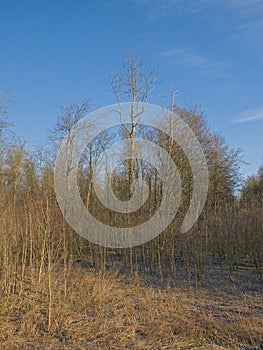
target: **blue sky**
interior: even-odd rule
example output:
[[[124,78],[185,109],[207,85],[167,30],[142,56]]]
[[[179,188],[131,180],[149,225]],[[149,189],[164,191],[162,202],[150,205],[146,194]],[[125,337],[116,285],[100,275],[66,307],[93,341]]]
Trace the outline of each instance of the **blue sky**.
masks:
[[[181,105],[200,104],[212,129],[222,134],[230,146],[242,148],[245,161],[249,163],[241,168],[246,175],[255,173],[263,160],[263,0],[105,0],[99,1],[77,0],[16,0],[0,1],[0,30],[1,36],[0,59],[0,88],[8,91],[11,96],[9,106],[10,118],[13,122],[17,133],[29,140],[30,146],[46,141],[47,131],[55,120],[60,106],[74,100],[89,99],[95,109],[115,102],[110,87],[110,77],[119,67],[123,57],[132,51],[141,56],[150,67],[158,64],[160,85],[156,89],[150,102],[161,105],[167,105],[170,87],[180,90],[176,101]]]

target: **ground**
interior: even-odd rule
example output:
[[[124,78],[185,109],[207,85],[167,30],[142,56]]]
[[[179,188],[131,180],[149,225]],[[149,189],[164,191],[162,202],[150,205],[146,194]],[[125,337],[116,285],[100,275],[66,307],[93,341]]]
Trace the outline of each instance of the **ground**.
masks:
[[[48,293],[48,275],[41,276],[47,283],[38,283],[37,277],[32,273],[30,278],[25,278],[16,284],[16,288],[8,294],[1,292],[0,311],[0,349],[42,350],[47,349],[90,349],[133,350],[214,349],[237,349],[250,350],[263,349],[263,298],[261,286],[258,281],[255,288],[240,288],[239,284],[242,279],[235,275],[228,284],[219,284],[208,288],[209,283],[204,281],[204,286],[198,289],[166,282],[159,286],[150,279],[136,274],[131,278],[117,272],[108,272],[100,273],[75,266],[69,274],[65,284],[62,271],[56,270],[51,276],[51,297]],[[260,281],[260,276],[255,274],[254,279]]]

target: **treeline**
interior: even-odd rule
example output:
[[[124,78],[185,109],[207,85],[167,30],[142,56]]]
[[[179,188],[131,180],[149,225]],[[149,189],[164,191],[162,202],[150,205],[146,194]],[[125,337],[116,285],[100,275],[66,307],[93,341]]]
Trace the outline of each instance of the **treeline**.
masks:
[[[70,141],[75,124],[90,111],[89,103],[72,103],[61,109],[55,125],[51,128],[49,145],[32,152],[27,151],[26,144],[13,135],[3,113],[0,124],[0,204],[1,208],[0,227],[1,232],[0,249],[0,278],[1,290],[7,295],[20,292],[25,286],[24,282],[28,279],[35,281],[47,289],[48,301],[52,304],[52,274],[60,272],[63,293],[66,298],[70,272],[76,263],[88,268],[97,270],[118,269],[131,275],[140,273],[158,277],[159,281],[172,280],[176,283],[183,275],[189,282],[201,287],[203,277],[211,270],[227,269],[230,279],[240,267],[257,271],[262,274],[263,250],[263,237],[262,233],[263,221],[263,173],[260,169],[258,176],[250,177],[244,184],[239,169],[241,164],[240,153],[228,147],[222,138],[210,130],[203,114],[197,107],[183,108],[177,106],[172,95],[170,104],[167,108],[185,121],[193,130],[204,150],[209,170],[209,187],[206,205],[199,219],[190,231],[185,234],[180,233],[181,223],[188,208],[192,190],[191,167],[187,158],[178,144],[163,133],[142,127],[132,115],[130,124],[121,127],[118,134],[121,139],[135,139],[141,137],[161,145],[175,161],[181,177],[183,193],[179,210],[173,221],[162,234],[153,240],[140,246],[126,249],[114,249],[96,245],[82,238],[70,228],[64,219],[57,203],[54,187],[54,162],[61,140],[66,137]],[[94,167],[101,152],[114,142],[114,130],[105,130],[88,145],[81,159],[78,171],[78,182],[80,194],[87,209],[98,219],[112,226],[132,226],[147,221],[155,212],[160,204],[162,193],[162,183],[157,171],[150,164],[139,159],[125,162],[113,173],[112,184],[115,194],[122,200],[128,200],[131,195],[131,184],[134,179],[142,179],[149,185],[149,195],[144,207],[135,214],[125,215],[108,210],[102,206],[97,197],[93,185]],[[152,82],[151,73],[146,73],[141,63],[129,56],[124,62],[121,73],[114,75],[112,85],[117,102],[127,99],[133,103],[141,102],[146,103]],[[162,119],[162,129],[170,130],[173,126],[172,114]]]

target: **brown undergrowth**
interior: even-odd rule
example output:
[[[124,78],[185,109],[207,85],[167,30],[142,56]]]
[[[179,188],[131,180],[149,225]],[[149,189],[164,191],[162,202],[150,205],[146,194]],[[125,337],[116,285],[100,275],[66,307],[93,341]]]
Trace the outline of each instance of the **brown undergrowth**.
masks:
[[[97,273],[77,267],[70,272],[67,289],[65,290],[61,271],[58,269],[52,273],[52,291],[51,306],[49,302],[48,276],[44,274],[40,283],[37,274],[17,283],[15,289],[8,295],[1,291],[0,320],[0,349],[89,349],[93,350],[100,349],[142,349],[146,350],[199,349],[263,349],[263,295],[237,293],[228,294],[222,289],[218,288],[212,291],[206,290],[192,292],[169,286],[158,288],[137,276],[129,280],[116,273]]]

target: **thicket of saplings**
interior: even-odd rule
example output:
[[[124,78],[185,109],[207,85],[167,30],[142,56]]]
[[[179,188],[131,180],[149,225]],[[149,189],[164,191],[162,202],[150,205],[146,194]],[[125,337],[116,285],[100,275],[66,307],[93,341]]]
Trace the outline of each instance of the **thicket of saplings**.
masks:
[[[230,149],[219,136],[210,130],[202,113],[196,108],[180,108],[172,105],[173,111],[189,124],[197,136],[204,150],[207,160],[210,178],[207,202],[199,219],[190,231],[185,234],[180,233],[181,224],[189,205],[192,189],[192,177],[191,168],[187,158],[178,144],[162,132],[137,126],[135,137],[143,137],[164,147],[171,156],[178,167],[182,182],[183,192],[179,210],[174,220],[163,233],[151,241],[140,246],[126,249],[113,249],[93,244],[76,234],[65,221],[58,206],[54,189],[54,162],[57,148],[62,136],[70,136],[75,123],[89,110],[87,103],[70,105],[62,110],[51,133],[52,147],[44,147],[33,152],[28,151],[25,143],[16,139],[3,116],[1,120],[0,196],[1,213],[0,220],[1,239],[0,244],[0,282],[2,292],[7,296],[13,293],[20,293],[25,286],[24,281],[29,280],[47,286],[51,305],[52,287],[52,274],[60,275],[65,296],[67,295],[68,282],[71,271],[78,264],[85,268],[98,270],[117,269],[129,275],[138,274],[153,276],[161,282],[168,280],[174,284],[183,276],[190,285],[200,286],[208,271],[228,270],[230,279],[242,268],[255,271],[260,278],[262,271],[263,229],[263,170],[246,181],[241,192],[237,192],[242,183],[239,173],[240,158],[239,153]],[[78,178],[79,190],[85,205],[96,218],[112,226],[132,226],[147,221],[158,209],[162,195],[162,181],[155,167],[139,159],[122,163],[112,174],[112,186],[117,197],[124,201],[131,197],[130,179],[143,179],[149,186],[149,196],[143,207],[134,214],[122,214],[105,209],[99,201],[93,187],[94,166],[101,152],[114,142],[114,130],[107,130],[88,144],[79,165]],[[173,115],[162,118],[163,128],[169,131],[173,124]],[[124,128],[119,133],[121,138],[131,137]]]

